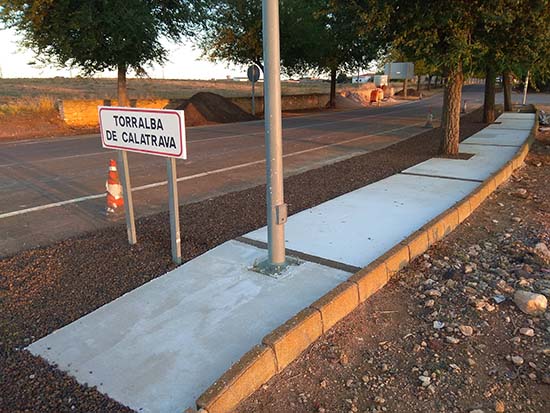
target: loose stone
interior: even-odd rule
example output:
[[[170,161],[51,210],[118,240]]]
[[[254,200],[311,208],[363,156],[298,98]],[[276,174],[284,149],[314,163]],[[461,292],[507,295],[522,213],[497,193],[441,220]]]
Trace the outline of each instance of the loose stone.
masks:
[[[535,334],[533,329],[531,328],[522,328],[519,330],[520,334],[530,337],[533,337]]]
[[[514,365],[519,366],[523,365],[524,361],[524,359],[520,356],[519,356],[516,355],[511,357],[511,361],[512,361]]]
[[[472,327],[471,326],[463,325],[462,325],[458,327],[460,331],[464,336],[468,337],[472,336],[474,331]]]
[[[544,295],[522,290],[517,290],[514,296],[514,301],[515,303],[521,311],[529,315],[538,315],[542,314],[546,311],[547,305],[547,299]]]

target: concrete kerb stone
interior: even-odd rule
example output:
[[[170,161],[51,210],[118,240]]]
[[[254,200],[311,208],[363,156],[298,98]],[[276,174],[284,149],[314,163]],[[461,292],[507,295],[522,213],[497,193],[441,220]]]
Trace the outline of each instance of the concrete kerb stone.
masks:
[[[463,222],[470,216],[472,212],[472,208],[471,206],[469,197],[467,197],[461,201],[458,202],[455,206],[456,209],[458,214],[459,223]]]
[[[271,348],[275,355],[277,371],[281,371],[322,335],[323,331],[323,323],[321,314],[319,310],[312,308],[306,308],[269,334],[262,339],[263,344]]]
[[[229,412],[258,388],[272,377],[277,371],[275,355],[272,349],[263,345],[255,346],[255,347],[248,352],[213,384],[213,385],[202,394],[197,401],[197,407],[205,410],[209,413],[220,413]]]
[[[268,335],[263,338],[263,345],[255,347],[245,355],[233,366],[197,400],[197,406],[207,413],[217,413],[228,412],[278,372],[280,372],[324,333],[387,283],[391,277],[434,244],[450,233],[474,211],[497,187],[508,179],[516,169],[522,165],[536,136],[537,124],[535,123],[530,135],[515,157],[490,177],[468,196],[443,213],[433,219],[417,231],[341,284]]]
[[[389,278],[385,262],[382,258],[378,258],[367,266],[350,277],[348,281],[356,284],[359,292],[359,303],[363,302],[384,286],[388,282]]]
[[[398,272],[409,264],[410,260],[409,249],[406,240],[396,245],[380,257],[385,263],[387,271],[388,277],[390,279]]]
[[[354,310],[359,305],[359,293],[358,286],[355,282],[346,282],[341,283],[341,284],[312,304],[310,307],[319,311],[321,315],[323,328],[323,334],[335,325],[339,321]]]
[[[457,209],[454,206],[449,209],[441,214],[433,220],[427,224],[427,231],[429,239],[429,244],[432,245],[439,241],[452,232],[459,224],[459,214]]]
[[[409,260],[412,261],[417,257],[425,252],[429,247],[429,240],[428,231],[421,229],[412,234],[404,243],[406,243],[408,247],[409,251]]]

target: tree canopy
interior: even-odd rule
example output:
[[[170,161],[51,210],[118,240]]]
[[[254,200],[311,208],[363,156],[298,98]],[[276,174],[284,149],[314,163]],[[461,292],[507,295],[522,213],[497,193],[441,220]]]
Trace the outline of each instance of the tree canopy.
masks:
[[[200,16],[196,13],[200,2],[194,1],[162,0],[153,1],[143,0],[91,0],[87,1],[71,0],[0,0],[0,18],[6,26],[15,29],[22,37],[22,44],[36,53],[38,61],[81,69],[85,75],[108,69],[123,69],[125,75],[127,67],[142,73],[146,64],[156,62],[161,64],[165,61],[167,52],[160,40],[165,37],[176,41],[189,33],[190,24]]]
[[[357,0],[312,0],[308,1],[294,0],[280,0],[281,69],[289,75],[309,73],[331,73],[331,102],[334,102],[334,87],[338,71],[350,71],[360,67],[365,67],[377,56],[380,44],[377,27],[379,20],[377,16],[365,12]],[[240,64],[256,63],[262,68],[262,31],[261,2],[252,0],[211,0],[209,10],[203,24],[203,30],[199,44],[205,56],[214,61],[225,61]]]

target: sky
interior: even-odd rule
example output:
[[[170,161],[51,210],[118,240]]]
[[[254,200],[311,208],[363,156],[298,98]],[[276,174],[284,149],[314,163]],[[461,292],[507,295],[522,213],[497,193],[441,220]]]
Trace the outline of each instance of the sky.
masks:
[[[156,65],[152,68],[146,67],[148,75],[153,78],[180,79],[224,79],[228,76],[234,77],[239,76],[246,76],[246,67],[229,66],[225,64],[217,64],[200,59],[200,51],[194,50],[191,43],[174,44],[170,43],[165,43],[170,52],[168,60],[163,67]],[[67,69],[61,69],[51,66],[28,65],[34,60],[34,54],[26,49],[22,49],[17,45],[18,37],[13,30],[0,30],[0,65],[1,77],[8,78],[23,77],[30,78],[63,76],[67,77],[76,76],[79,72],[75,69],[71,71]],[[95,75],[99,77],[116,77],[116,72],[106,72]]]

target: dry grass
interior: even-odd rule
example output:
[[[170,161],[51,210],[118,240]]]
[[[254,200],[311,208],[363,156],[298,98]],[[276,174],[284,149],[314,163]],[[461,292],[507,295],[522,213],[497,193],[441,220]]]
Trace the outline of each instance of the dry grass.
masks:
[[[117,81],[113,78],[71,78],[55,77],[57,78],[0,79],[0,115],[12,115],[20,113],[42,113],[46,111],[52,111],[55,107],[55,102],[60,99],[116,99]],[[163,98],[170,99],[186,99],[198,92],[212,92],[227,97],[251,96],[251,82],[240,82],[229,80],[170,80],[138,78],[128,80],[128,92],[131,99]],[[330,84],[324,81],[292,82],[282,82],[282,94],[287,95],[318,93],[329,93]],[[337,90],[362,88],[362,85],[338,84]],[[256,86],[256,94],[260,96],[263,92],[262,82]],[[397,91],[401,85],[394,85]]]
[[[117,82],[115,78],[71,78],[55,77],[57,78],[0,79],[0,115],[15,115],[21,113],[42,113],[54,110],[56,101],[60,99],[111,99],[116,98]],[[143,79],[128,79],[128,90],[130,99],[164,98],[169,99],[186,99],[198,92],[212,92],[228,97],[251,96],[251,84],[247,82],[240,82],[228,80],[177,80]],[[283,82],[282,87],[283,94],[329,93],[329,83],[318,81],[305,83],[289,82]],[[256,88],[256,95],[262,95],[263,90],[261,82]]]
[[[59,99],[111,99],[116,97],[116,79],[78,78],[60,78],[36,79],[0,79],[0,104],[11,102],[24,98],[38,98],[44,96],[50,97],[54,100]],[[129,98],[141,99],[146,98],[166,98],[170,99],[187,98],[198,92],[213,92],[228,97],[249,96],[251,92],[251,84],[247,82],[239,82],[228,80],[215,80],[209,81],[195,80],[128,79]],[[305,83],[283,82],[282,88],[284,94],[329,93],[329,83],[319,81]],[[257,95],[262,95],[262,88],[260,83],[256,88]]]
[[[0,104],[0,116],[9,115],[15,115],[23,113],[45,113],[50,112],[55,109],[55,99],[49,96],[25,96],[18,98],[13,98]]]

